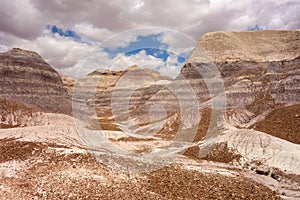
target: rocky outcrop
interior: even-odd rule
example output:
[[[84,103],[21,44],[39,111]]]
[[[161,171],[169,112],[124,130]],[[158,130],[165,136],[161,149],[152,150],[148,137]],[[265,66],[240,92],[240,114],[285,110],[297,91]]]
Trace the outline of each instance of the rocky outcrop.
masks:
[[[75,92],[73,96],[73,113],[79,118],[93,121],[95,126],[101,129],[108,130],[120,130],[120,127],[116,123],[122,119],[123,111],[127,111],[131,118],[135,118],[139,124],[146,123],[149,109],[145,111],[144,103],[156,94],[162,88],[164,84],[168,84],[171,79],[168,77],[163,76],[152,70],[146,69],[136,66],[132,66],[123,71],[97,70],[89,74],[84,78],[79,80],[75,86]]]
[[[75,83],[76,83],[76,79],[73,78],[69,76],[65,75],[61,75],[61,78],[63,85],[66,89],[69,95],[72,96]]]
[[[214,161],[227,162],[226,158],[233,152],[236,157],[229,162],[233,165],[252,170],[258,174],[271,177],[277,181],[284,180],[284,176],[297,177],[300,163],[299,146],[300,120],[299,116],[300,88],[300,30],[295,31],[268,31],[232,32],[223,32],[209,33],[203,36],[182,69],[180,74],[188,79],[197,95],[202,94],[202,99],[198,98],[203,106],[210,107],[210,102],[214,99],[219,99],[218,90],[224,91],[226,96],[223,100],[226,104],[226,111],[222,130],[212,137],[204,139],[187,152],[189,156],[196,154],[196,158],[202,158]],[[207,81],[215,82],[214,72],[219,73],[223,83],[223,87],[207,87]],[[295,188],[299,189],[299,184],[294,180],[290,180]],[[230,152],[224,152],[220,145],[225,145]],[[219,110],[218,105],[212,110]],[[212,118],[208,118],[209,124]],[[206,95],[202,91],[207,91]]]
[[[300,30],[291,31],[281,30],[283,31],[275,30],[262,30],[264,31],[258,30],[260,31],[236,32],[216,32],[208,33],[203,36],[199,42],[199,44],[212,59],[215,63],[236,62],[256,62],[260,63],[267,62],[275,62],[290,61],[300,57]],[[188,60],[194,59],[195,51]]]
[[[3,99],[12,100],[23,103],[46,112],[63,113],[71,113],[71,101],[66,89],[63,86],[60,75],[36,53],[31,51],[15,48],[7,52],[0,54],[0,98]]]
[[[188,78],[196,92],[208,100],[210,91],[203,94],[207,89],[203,83],[203,75],[196,72],[205,66],[210,65],[216,66],[224,83],[224,89],[226,96],[226,102],[227,108],[226,121],[236,127],[241,127],[245,128],[252,127],[256,128],[255,124],[262,120],[271,112],[282,107],[299,104],[300,100],[300,31],[252,31],[248,32],[221,32],[209,33],[202,37],[198,45],[193,51],[190,57],[187,61],[181,72],[184,76]],[[296,139],[295,130],[287,128],[284,133],[280,134],[276,131],[269,128],[268,133],[287,140],[298,143],[298,139]],[[281,117],[286,118],[286,116],[277,115],[277,121],[282,121]],[[261,122],[258,129],[262,130]],[[299,126],[296,132],[300,133]],[[290,112],[290,115],[295,115],[295,113]],[[285,135],[294,135],[288,137]]]

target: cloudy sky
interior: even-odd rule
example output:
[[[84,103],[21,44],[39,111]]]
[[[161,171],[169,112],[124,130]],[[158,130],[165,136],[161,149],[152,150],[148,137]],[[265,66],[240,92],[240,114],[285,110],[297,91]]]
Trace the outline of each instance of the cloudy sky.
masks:
[[[164,0],[84,0],[0,0],[0,51],[5,51],[13,47],[19,47],[36,51],[49,63],[61,73],[76,76],[81,76],[97,68],[104,69],[108,68],[121,69],[133,64],[137,64],[157,70],[166,75],[175,77],[182,64],[189,54],[193,47],[203,34],[213,31],[222,31],[226,30],[241,31],[260,29],[300,29],[300,0],[267,0],[261,1],[257,0]]]

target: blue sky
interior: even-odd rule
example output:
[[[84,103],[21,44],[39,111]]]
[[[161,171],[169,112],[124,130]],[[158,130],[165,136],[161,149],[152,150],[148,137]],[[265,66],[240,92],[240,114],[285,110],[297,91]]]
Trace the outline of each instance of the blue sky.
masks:
[[[144,36],[138,36],[136,40],[129,43],[129,45],[125,47],[111,48],[105,47],[104,50],[113,58],[118,54],[123,52],[126,56],[130,56],[138,53],[144,50],[146,54],[160,59],[166,62],[170,54],[175,54],[172,52],[168,51],[169,45],[166,43],[160,41],[159,38],[160,38],[162,34],[161,33],[159,34],[152,34]],[[189,56],[190,52],[187,53],[179,55],[177,61],[180,63],[184,63],[187,57]]]
[[[162,35],[160,34],[149,34],[151,35],[143,36],[138,36],[136,40],[129,43],[129,45],[125,47],[111,48],[106,47],[105,50],[107,52],[114,57],[116,55],[119,53],[124,53],[128,56],[135,54],[142,50],[146,50],[147,54],[150,55],[160,54],[160,49],[163,50],[168,48],[168,44],[162,42],[157,39]],[[168,54],[166,53],[162,55],[160,55],[163,60],[167,60]]]
[[[65,30],[55,25],[47,25],[47,29],[52,30],[50,31],[54,34],[56,33],[60,35],[61,36],[74,39],[74,40],[79,41],[81,40],[81,37],[78,35],[77,35],[75,31],[68,29]]]
[[[258,24],[254,25],[256,26],[250,27],[247,29],[250,31],[259,30],[263,30],[263,28]]]

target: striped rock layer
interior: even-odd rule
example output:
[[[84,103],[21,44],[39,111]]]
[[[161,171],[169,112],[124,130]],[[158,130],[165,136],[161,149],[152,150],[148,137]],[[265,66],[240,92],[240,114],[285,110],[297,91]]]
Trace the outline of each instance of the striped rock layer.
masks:
[[[67,114],[71,113],[71,101],[67,91],[63,86],[60,75],[36,53],[31,51],[14,48],[6,53],[0,53],[0,98],[3,99],[12,100],[40,110],[44,112],[61,113]]]

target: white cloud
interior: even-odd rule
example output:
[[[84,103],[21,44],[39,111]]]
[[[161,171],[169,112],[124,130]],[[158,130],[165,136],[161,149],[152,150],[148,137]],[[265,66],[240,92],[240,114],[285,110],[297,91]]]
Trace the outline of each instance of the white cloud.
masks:
[[[159,67],[164,66],[164,61],[160,59],[150,55],[147,55],[146,51],[145,50],[141,50],[139,53],[131,55],[132,56],[127,56],[123,54],[119,54],[115,57],[113,62],[111,65],[112,69],[118,70],[122,70],[129,66],[136,65],[137,65],[141,67],[148,68],[154,70]]]
[[[135,12],[133,11],[138,10],[140,9],[144,6],[144,2],[139,2],[133,7],[132,7],[131,11]]]
[[[76,76],[78,72],[79,61],[83,60],[96,46],[96,44],[89,44],[76,41],[71,38],[67,38],[59,35],[50,33],[47,29],[42,36],[38,37],[34,40],[20,40],[11,46],[17,46],[21,48],[28,49],[38,52],[45,60],[47,62],[60,72],[69,75]],[[98,53],[97,55],[102,58],[109,59],[108,54],[103,51],[101,57]]]
[[[197,42],[198,41],[196,41],[187,35],[173,30],[170,30],[166,29],[162,34],[160,38],[159,39],[162,43],[166,43],[169,46],[167,50],[172,53],[178,55],[184,54],[191,51],[196,46]]]
[[[6,52],[8,50],[7,46],[3,45],[0,44],[0,52]]]
[[[168,58],[167,57],[166,66],[160,69],[160,73],[161,73],[168,76],[175,78],[180,72],[181,67],[182,63],[178,62],[178,56],[174,54],[170,54]]]
[[[106,28],[98,28],[93,25],[94,24],[86,23],[81,23],[79,24],[75,24],[74,28],[73,29],[76,33],[83,37],[84,40],[93,39],[100,41],[107,39],[113,35],[113,33]]]
[[[177,62],[177,56],[175,55],[170,54],[166,62],[161,59],[155,57],[151,55],[147,55],[146,51],[142,49],[139,53],[128,56],[127,56],[123,54],[118,54],[114,59],[109,68],[112,70],[123,70],[128,67],[133,65],[137,65],[141,67],[146,68],[157,71],[164,75],[175,78],[179,74],[180,68],[180,63]]]
[[[268,0],[264,1],[250,0],[245,1],[229,0],[207,0],[203,1],[193,0],[188,1],[174,0],[123,0],[107,1],[101,0],[92,2],[88,1],[74,0],[67,0],[63,1],[59,0],[44,1],[36,0],[2,0],[0,4],[0,24],[1,30],[7,33],[24,38],[30,38],[38,36],[47,24],[55,24],[64,28],[83,27],[82,32],[93,37],[100,38],[106,37],[109,34],[115,34],[130,29],[148,27],[150,26],[171,28],[184,33],[196,40],[200,38],[203,33],[210,31],[239,29],[241,31],[253,26],[258,22],[261,27],[280,29],[278,28],[294,29],[299,28],[299,0]],[[283,23],[275,23],[271,21],[276,18]],[[86,24],[92,25],[89,28]],[[27,23],[23,23],[25,19]]]
[[[113,60],[109,55],[109,54],[104,51],[101,47],[97,46],[97,47],[91,50],[84,58],[84,59],[79,60],[74,67],[74,68],[75,69],[71,68],[66,69],[66,71],[69,71],[74,74],[74,70],[76,72],[75,76],[77,77],[81,77],[97,69],[109,69],[111,64]]]
[[[32,4],[30,0],[19,0],[13,1],[5,0],[0,2],[0,29],[2,32],[23,38],[30,38],[38,36],[42,31],[44,27],[44,19],[42,13]]]

